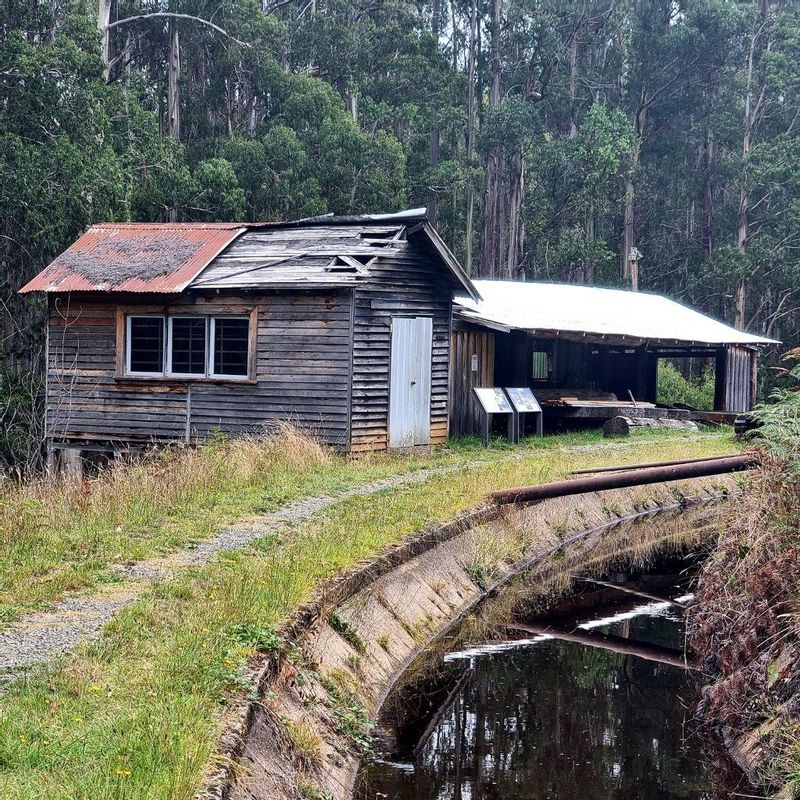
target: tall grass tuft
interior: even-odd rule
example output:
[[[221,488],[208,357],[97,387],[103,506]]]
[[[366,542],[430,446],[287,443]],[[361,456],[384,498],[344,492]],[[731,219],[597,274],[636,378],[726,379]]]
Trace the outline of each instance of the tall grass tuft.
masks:
[[[111,464],[95,477],[83,481],[35,479],[24,483],[7,480],[0,485],[0,620],[12,618],[17,610],[51,599],[61,592],[88,584],[109,563],[135,560],[172,549],[213,531],[218,524],[252,507],[249,492],[262,494],[262,511],[296,494],[301,483],[332,464],[334,455],[314,439],[284,423],[263,436],[238,439],[215,437],[206,445],[196,448],[182,446],[154,451],[130,463]]]

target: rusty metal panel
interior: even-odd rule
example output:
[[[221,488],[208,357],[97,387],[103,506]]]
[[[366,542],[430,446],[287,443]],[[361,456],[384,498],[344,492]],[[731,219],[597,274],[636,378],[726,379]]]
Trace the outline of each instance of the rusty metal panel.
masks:
[[[182,291],[214,258],[244,231],[242,224],[224,223],[184,223],[178,224],[111,223],[94,225],[69,248],[37,276],[22,288],[21,292],[41,291],[50,292],[91,291],[172,293]]]

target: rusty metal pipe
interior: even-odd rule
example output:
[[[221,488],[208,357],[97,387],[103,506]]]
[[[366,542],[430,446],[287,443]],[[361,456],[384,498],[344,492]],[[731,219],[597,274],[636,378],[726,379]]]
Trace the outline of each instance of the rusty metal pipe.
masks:
[[[609,634],[591,633],[577,629],[570,631],[559,627],[533,624],[514,624],[505,626],[509,629],[536,635],[546,635],[558,640],[570,642],[632,656],[688,670],[699,670],[700,666],[687,660],[682,652],[656,645]]]
[[[490,493],[488,498],[497,504],[529,503],[551,498],[576,494],[607,490],[729,473],[751,469],[759,464],[756,454],[749,453],[740,455],[723,457],[705,461],[627,470],[613,473],[580,478],[556,481],[539,485],[518,487]]]
[[[628,470],[637,469],[695,463],[718,460],[721,456],[707,456],[695,458],[679,460],[644,463],[625,465],[604,466],[574,470],[569,474],[574,475],[594,474],[612,472],[619,472]],[[742,455],[752,455],[752,453],[746,453]]]

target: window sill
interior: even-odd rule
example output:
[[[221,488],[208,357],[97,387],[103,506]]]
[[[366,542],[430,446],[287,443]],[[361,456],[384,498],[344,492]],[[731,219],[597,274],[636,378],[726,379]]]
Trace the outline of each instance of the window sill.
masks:
[[[253,378],[247,377],[238,378],[234,377],[208,377],[204,376],[192,377],[131,375],[117,374],[113,377],[116,383],[140,383],[173,385],[196,384],[253,385],[257,384],[257,380]]]

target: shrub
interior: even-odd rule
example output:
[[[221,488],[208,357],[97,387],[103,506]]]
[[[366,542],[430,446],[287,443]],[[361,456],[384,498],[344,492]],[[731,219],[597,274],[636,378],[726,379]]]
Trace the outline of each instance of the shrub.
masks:
[[[761,405],[752,414],[762,425],[752,433],[757,436],[759,445],[778,460],[789,477],[800,478],[800,363],[788,372],[789,384],[787,388],[779,388],[771,394],[769,403]]]
[[[702,410],[711,410],[714,406],[715,383],[714,370],[711,366],[706,368],[699,380],[688,381],[670,361],[660,360],[658,364],[657,383],[657,396],[658,402],[668,405],[683,404]]]
[[[44,397],[43,382],[39,374],[35,372],[24,372],[18,373],[0,368],[0,468],[13,468],[24,474],[40,465],[42,430],[44,415],[43,401]]]

